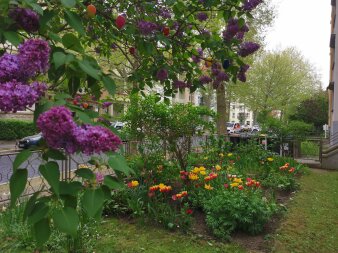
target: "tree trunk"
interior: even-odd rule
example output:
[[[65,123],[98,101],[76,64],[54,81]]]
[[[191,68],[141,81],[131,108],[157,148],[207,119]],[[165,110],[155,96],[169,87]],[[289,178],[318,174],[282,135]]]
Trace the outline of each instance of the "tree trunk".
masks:
[[[225,89],[224,85],[219,85],[219,86],[216,91],[217,111],[218,116],[217,119],[217,132],[219,136],[223,136],[227,135],[226,122],[227,115],[227,111],[226,109],[227,107],[226,102]]]

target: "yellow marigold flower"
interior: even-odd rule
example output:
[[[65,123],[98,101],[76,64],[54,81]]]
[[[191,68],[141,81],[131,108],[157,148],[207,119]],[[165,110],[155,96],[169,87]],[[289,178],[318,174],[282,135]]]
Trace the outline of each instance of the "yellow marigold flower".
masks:
[[[219,154],[220,157],[224,157],[224,154],[222,153]]]
[[[219,171],[221,170],[221,166],[220,165],[216,165],[215,168],[218,172]]]
[[[201,175],[206,175],[206,171],[203,170],[199,172]]]
[[[161,183],[158,185],[160,189],[165,187],[167,186],[162,183]]]
[[[275,160],[271,157],[269,157],[268,156],[267,161],[271,162]]]
[[[236,187],[240,184],[238,183],[231,183],[230,186],[232,187]]]
[[[205,171],[206,169],[206,168],[202,166],[198,169],[201,171]]]
[[[227,156],[230,157],[234,154],[231,153],[228,153]]]
[[[204,187],[206,190],[213,190],[213,187],[209,184],[205,184]]]
[[[189,179],[192,180],[198,180],[199,178],[197,174],[193,173],[189,173]]]

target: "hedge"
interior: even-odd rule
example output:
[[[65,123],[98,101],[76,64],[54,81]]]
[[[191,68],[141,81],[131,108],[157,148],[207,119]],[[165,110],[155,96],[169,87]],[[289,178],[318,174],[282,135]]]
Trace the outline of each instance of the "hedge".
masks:
[[[36,134],[37,132],[36,128],[34,126],[32,121],[27,121],[12,119],[0,119],[0,140],[13,140],[20,139],[24,137]]]

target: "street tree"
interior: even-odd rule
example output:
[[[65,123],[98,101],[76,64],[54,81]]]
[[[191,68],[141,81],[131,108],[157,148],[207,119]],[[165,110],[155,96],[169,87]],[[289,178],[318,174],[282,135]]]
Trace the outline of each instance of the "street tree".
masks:
[[[293,112],[294,108],[300,104],[304,100],[311,97],[320,86],[320,82],[315,70],[311,64],[305,60],[299,51],[293,48],[286,48],[288,49],[264,52],[256,58],[247,79],[247,83],[240,83],[232,87],[233,92],[238,99],[247,105],[250,109],[256,113],[263,112],[270,112],[276,110],[280,111],[283,119],[287,119],[288,115]]]

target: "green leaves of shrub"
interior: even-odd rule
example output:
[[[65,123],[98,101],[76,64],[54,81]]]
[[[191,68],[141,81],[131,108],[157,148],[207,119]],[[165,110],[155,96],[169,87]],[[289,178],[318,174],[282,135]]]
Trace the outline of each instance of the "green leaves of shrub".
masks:
[[[63,209],[55,211],[52,217],[55,225],[60,231],[75,237],[77,233],[77,229],[79,225],[80,220],[78,215],[75,209],[68,207],[66,207]]]
[[[11,197],[10,206],[13,207],[18,199],[25,189],[26,183],[27,183],[28,173],[27,169],[18,169],[13,172],[13,174],[10,179],[10,189]]]

